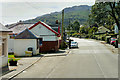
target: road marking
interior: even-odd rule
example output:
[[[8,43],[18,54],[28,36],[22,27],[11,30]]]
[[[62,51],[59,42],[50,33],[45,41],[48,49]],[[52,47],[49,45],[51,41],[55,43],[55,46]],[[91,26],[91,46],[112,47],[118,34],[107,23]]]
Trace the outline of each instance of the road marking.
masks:
[[[28,71],[23,71],[23,73],[24,73]]]
[[[90,53],[94,56],[96,62],[102,73],[105,79],[105,77],[106,77],[104,72],[102,68],[95,55],[95,54]],[[95,53],[94,49],[93,52]]]

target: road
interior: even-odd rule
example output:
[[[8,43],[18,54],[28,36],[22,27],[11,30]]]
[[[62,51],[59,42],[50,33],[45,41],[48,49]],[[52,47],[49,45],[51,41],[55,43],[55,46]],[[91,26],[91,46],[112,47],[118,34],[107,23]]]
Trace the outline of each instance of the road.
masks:
[[[48,57],[44,57],[38,62],[34,65],[22,73],[15,77],[16,78],[117,78],[118,76],[118,54],[116,53],[112,53],[105,45],[100,43],[100,42],[94,40],[86,39],[85,39],[71,38],[78,42],[79,46],[79,48],[73,49],[71,49],[70,53],[66,56],[58,56]]]

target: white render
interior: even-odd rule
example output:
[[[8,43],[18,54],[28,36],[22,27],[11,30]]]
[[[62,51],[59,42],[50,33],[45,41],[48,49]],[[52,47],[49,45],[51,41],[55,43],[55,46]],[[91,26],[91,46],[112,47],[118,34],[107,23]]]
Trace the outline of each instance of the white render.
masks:
[[[10,39],[10,36],[8,36],[8,53],[13,52],[14,52],[14,39]]]
[[[0,56],[0,68],[1,68],[7,65],[8,63],[8,56]]]
[[[30,31],[31,31],[42,38],[43,38],[43,41],[54,41],[58,40],[58,37],[54,34],[56,33],[54,33],[42,25],[40,24],[38,24],[38,25],[31,29]]]
[[[31,47],[33,48],[33,54],[36,54],[37,52],[37,43],[36,39],[15,39],[14,42],[14,52],[15,56],[25,56],[25,51],[28,51],[28,48]]]
[[[9,34],[2,32],[1,34],[0,32],[0,37],[2,37],[2,39],[5,39],[4,44],[5,46],[4,47],[5,51],[4,49],[4,55],[2,55],[2,44],[0,44],[0,64],[1,62],[0,67],[1,68],[8,65],[8,36],[7,35]],[[0,40],[0,42],[1,42],[1,41]]]

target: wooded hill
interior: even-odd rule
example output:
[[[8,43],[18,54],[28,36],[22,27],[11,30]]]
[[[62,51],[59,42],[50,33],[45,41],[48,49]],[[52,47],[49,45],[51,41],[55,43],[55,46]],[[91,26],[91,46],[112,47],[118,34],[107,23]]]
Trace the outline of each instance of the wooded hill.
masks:
[[[87,19],[88,21],[88,16],[90,12],[91,6],[85,5],[79,5],[81,6],[77,6],[69,7],[64,9],[64,25],[66,28],[69,24],[70,21],[72,23],[77,20],[80,24],[80,25],[86,23]],[[42,15],[44,16],[39,16],[34,19],[32,19],[24,21],[22,22],[28,22],[35,23],[41,20],[42,21],[50,25],[54,25],[56,20],[59,20],[61,22],[62,17],[61,19],[62,15],[62,11],[58,12],[56,12],[48,14]]]

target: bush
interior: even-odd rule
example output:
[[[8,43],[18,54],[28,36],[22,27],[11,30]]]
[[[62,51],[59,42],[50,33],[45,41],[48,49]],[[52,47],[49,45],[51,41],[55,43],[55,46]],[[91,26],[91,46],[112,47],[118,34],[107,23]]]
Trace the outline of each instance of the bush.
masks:
[[[77,33],[73,33],[72,36],[73,37],[77,37]]]
[[[63,42],[63,46],[60,45],[59,49],[63,49],[64,50],[68,47],[68,43],[64,41]]]
[[[21,59],[17,58],[17,60],[14,55],[8,55],[8,59],[9,57],[8,62],[9,64],[9,61],[17,61]]]

